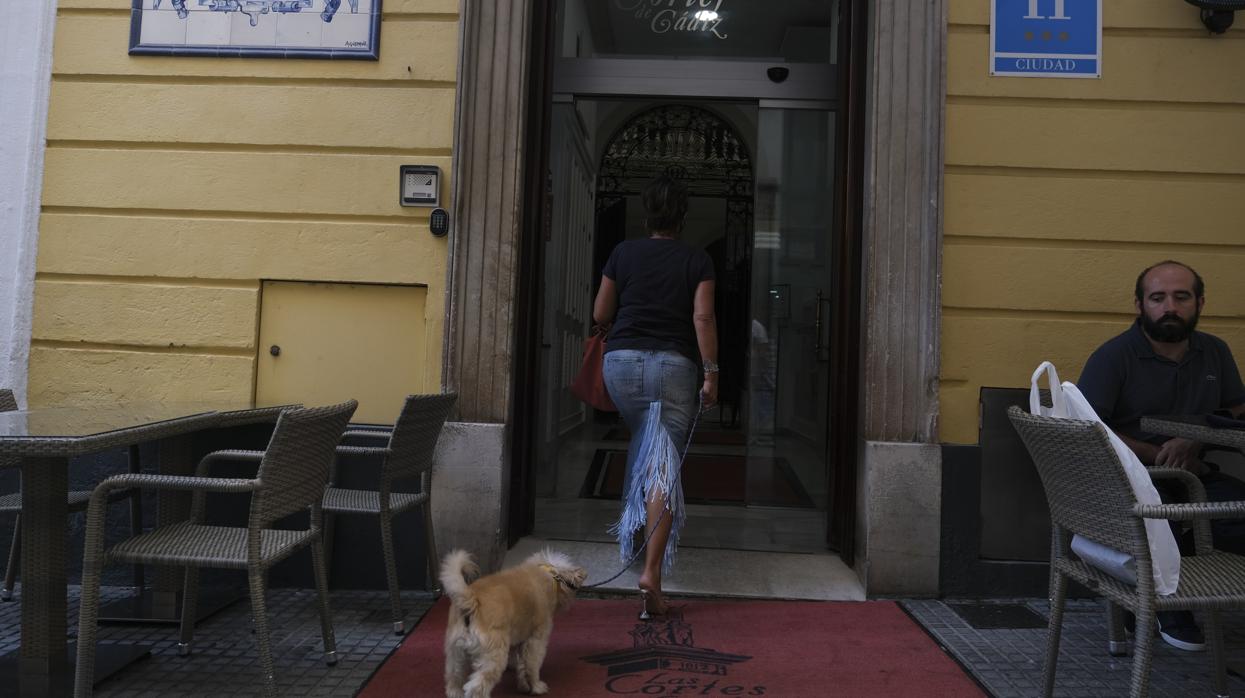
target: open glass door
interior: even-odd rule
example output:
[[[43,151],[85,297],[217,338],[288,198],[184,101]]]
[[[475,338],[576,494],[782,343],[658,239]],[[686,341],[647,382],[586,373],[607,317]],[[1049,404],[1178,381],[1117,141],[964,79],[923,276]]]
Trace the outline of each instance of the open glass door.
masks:
[[[835,162],[835,115],[825,103],[761,102],[758,112],[755,175],[755,230],[753,238],[751,281],[751,333],[747,395],[747,505],[803,509],[810,523],[808,534],[822,540],[828,496],[828,450],[829,346],[833,267],[831,257]]]

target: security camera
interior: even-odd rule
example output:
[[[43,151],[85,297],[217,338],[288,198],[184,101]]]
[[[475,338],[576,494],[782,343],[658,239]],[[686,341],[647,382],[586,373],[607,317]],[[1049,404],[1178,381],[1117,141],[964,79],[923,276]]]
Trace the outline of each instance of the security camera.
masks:
[[[779,66],[767,68],[767,75],[770,80],[775,83],[781,83],[786,80],[790,72],[787,67]]]
[[[1233,24],[1234,12],[1240,10],[1245,10],[1245,0],[1185,0],[1190,4],[1200,8],[1201,20],[1208,30],[1216,34],[1222,34]]]

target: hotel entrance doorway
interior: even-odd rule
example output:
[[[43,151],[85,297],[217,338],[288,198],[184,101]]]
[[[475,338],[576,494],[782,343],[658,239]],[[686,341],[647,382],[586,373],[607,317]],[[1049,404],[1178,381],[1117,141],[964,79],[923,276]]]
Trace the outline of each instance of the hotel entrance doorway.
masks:
[[[843,259],[837,258],[842,132],[837,98],[839,3],[833,0],[769,4],[692,0],[563,0],[557,4],[548,145],[548,173],[537,389],[539,393],[528,488],[535,497],[532,534],[546,538],[608,542],[610,524],[616,519],[629,433],[615,414],[595,412],[570,396],[568,385],[578,367],[601,269],[614,244],[644,234],[638,193],[660,173],[679,177],[692,193],[683,241],[707,250],[718,277],[717,310],[722,371],[721,405],[702,415],[682,472],[689,517],[681,544],[749,550],[813,552],[826,549],[838,467],[854,468],[854,463],[835,463],[830,428],[832,337],[842,337],[845,318],[836,312]]]

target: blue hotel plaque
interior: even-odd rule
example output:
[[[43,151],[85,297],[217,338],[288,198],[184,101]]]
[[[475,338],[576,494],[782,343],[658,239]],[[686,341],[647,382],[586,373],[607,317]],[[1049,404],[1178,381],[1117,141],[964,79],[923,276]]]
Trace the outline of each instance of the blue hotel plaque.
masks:
[[[991,0],[991,39],[990,72],[992,76],[1096,78],[1101,76],[1102,18],[1102,0]]]

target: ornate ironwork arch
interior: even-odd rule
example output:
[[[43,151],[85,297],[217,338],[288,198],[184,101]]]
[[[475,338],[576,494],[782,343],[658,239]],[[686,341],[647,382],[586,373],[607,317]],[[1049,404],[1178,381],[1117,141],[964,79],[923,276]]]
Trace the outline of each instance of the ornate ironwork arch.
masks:
[[[628,194],[638,194],[647,182],[662,174],[673,175],[687,184],[692,195],[732,198],[737,197],[752,199],[752,163],[747,148],[732,125],[714,112],[695,106],[671,104],[653,107],[636,114],[611,136],[604,152],[598,179],[598,201]]]

